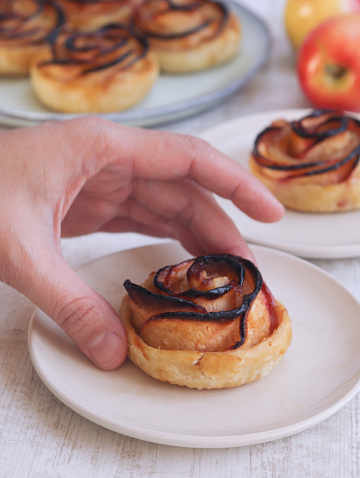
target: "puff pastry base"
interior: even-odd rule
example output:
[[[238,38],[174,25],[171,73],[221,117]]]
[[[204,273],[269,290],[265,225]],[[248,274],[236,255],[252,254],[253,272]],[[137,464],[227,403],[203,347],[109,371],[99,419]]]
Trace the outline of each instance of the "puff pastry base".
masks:
[[[305,212],[333,213],[338,212],[355,210],[360,208],[360,165],[348,180],[337,184],[326,184],[316,183],[313,178],[302,178],[290,179],[282,181],[275,177],[273,178],[263,172],[251,155],[249,162],[249,169],[274,195],[285,207],[293,210]]]
[[[73,77],[67,74],[69,68],[65,66],[63,72],[55,68],[55,73],[51,63],[48,67],[41,64],[47,58],[42,58],[33,64],[29,74],[33,90],[40,101],[46,106],[53,110],[66,113],[107,113],[125,110],[133,106],[142,100],[150,90],[157,79],[159,70],[157,58],[153,53],[149,52],[147,56],[131,69],[116,71],[115,67],[111,73],[102,71],[96,72],[89,75],[81,75]]]
[[[152,377],[161,381],[197,389],[216,389],[237,387],[257,380],[269,374],[281,359],[289,346],[292,338],[292,331],[291,322],[286,309],[280,302],[276,300],[276,313],[279,324],[272,334],[253,346],[245,349],[241,348],[219,352],[203,352],[183,350],[167,350],[151,347],[142,340],[135,330],[132,324],[132,311],[129,297],[125,296],[122,301],[120,312],[120,317],[126,329],[129,345],[128,355],[132,362]]]
[[[28,45],[20,45],[8,46],[0,44],[0,75],[5,76],[28,76],[31,64],[34,58],[40,54],[44,55],[50,51],[48,44]]]
[[[209,41],[205,41],[194,47],[186,47],[182,48],[180,41],[171,46],[171,42],[164,40],[164,46],[161,46],[159,41],[155,43],[150,40],[152,48],[159,60],[160,65],[162,72],[175,73],[181,73],[190,72],[208,69],[227,62],[233,58],[237,53],[239,49],[241,38],[241,31],[239,23],[235,15],[231,14],[227,25],[223,32]]]
[[[5,76],[28,76],[32,61],[36,57],[40,54],[43,55],[51,51],[47,38],[52,31],[64,21],[61,9],[56,7],[47,0],[40,9],[40,2],[32,1],[12,0],[12,2],[3,2],[7,4],[2,6],[0,22],[0,75]]]

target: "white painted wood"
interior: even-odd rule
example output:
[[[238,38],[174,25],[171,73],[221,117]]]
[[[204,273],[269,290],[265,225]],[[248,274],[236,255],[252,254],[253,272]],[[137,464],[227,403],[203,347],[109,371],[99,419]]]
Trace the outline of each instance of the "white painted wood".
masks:
[[[239,448],[219,449],[187,449],[151,444],[113,433],[84,419],[64,405],[47,390],[32,367],[27,346],[27,330],[33,307],[29,301],[6,286],[0,285],[0,478],[58,478],[62,477],[151,478],[237,478],[241,477],[262,478],[297,477],[356,478],[360,476],[360,399],[359,394],[340,411],[322,423],[297,435],[268,443]],[[251,83],[225,104],[200,116],[161,128],[184,133],[197,133],[220,122],[246,114],[266,110],[308,106],[298,88],[294,70],[294,57],[286,40],[282,22],[283,0],[260,0],[253,2],[246,0],[244,3],[266,18],[274,40],[273,52],[267,65]],[[64,256],[74,268],[95,258],[130,246],[129,235],[95,235],[90,237],[62,241]],[[360,300],[360,258],[341,260],[317,260],[313,262],[335,276]]]

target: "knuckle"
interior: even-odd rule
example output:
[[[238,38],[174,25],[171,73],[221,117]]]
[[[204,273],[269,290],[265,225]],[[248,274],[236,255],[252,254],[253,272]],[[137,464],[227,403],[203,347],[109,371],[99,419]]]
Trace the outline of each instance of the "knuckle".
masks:
[[[188,225],[190,225],[197,221],[197,211],[195,207],[194,206],[194,201],[192,197],[188,197],[187,199],[182,206],[178,213],[176,217],[179,221]]]
[[[206,168],[206,164],[210,164],[215,158],[216,154],[216,150],[205,140],[201,138],[196,137],[189,135],[183,135],[182,138],[184,149],[189,159],[188,177],[196,181],[200,172],[204,173],[204,168]]]
[[[88,298],[82,297],[83,298],[78,298],[67,303],[61,307],[56,315],[56,321],[61,328],[70,336],[75,337],[82,334],[84,329],[90,325],[92,321],[91,318],[93,315],[94,306],[90,304]]]
[[[106,125],[106,121],[102,118],[95,116],[86,116],[72,120],[76,125],[77,126],[85,129],[94,130],[96,131],[100,129],[100,131],[105,123]]]
[[[185,135],[181,137],[188,153],[191,158],[196,159],[205,154],[209,152],[212,148],[210,144],[204,140],[200,138],[189,135]]]

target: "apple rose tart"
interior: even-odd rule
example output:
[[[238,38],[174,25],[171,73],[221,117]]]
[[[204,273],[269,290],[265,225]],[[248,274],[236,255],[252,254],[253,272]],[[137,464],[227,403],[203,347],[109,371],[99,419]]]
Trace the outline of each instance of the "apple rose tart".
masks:
[[[289,347],[292,336],[291,322],[285,307],[275,299],[263,282],[260,272],[252,262],[233,255],[210,255],[184,261],[179,264],[165,267],[151,274],[141,286],[126,280],[124,284],[127,294],[122,301],[120,317],[126,329],[129,343],[128,357],[147,374],[162,381],[199,389],[236,387],[259,379],[270,373]]]
[[[56,3],[49,0],[14,0],[0,2],[0,75],[9,75],[24,76],[29,75],[30,65],[34,57],[49,50],[48,38],[64,23],[65,19],[62,10]]]
[[[72,113],[104,113],[124,110],[131,107],[143,99],[149,91],[158,77],[159,70],[157,58],[149,49],[147,40],[137,35],[130,29],[119,24],[112,24],[93,32],[76,32],[63,29],[53,42],[51,54],[43,56],[33,63],[31,70],[31,81],[33,89],[39,99],[43,104],[56,111]]]
[[[286,207],[299,211],[314,212],[328,212],[347,211],[360,208],[360,124],[359,120],[336,111],[316,110],[310,114],[298,120],[291,121],[281,120],[275,121],[258,135],[249,161],[249,166],[252,173],[261,180]]]
[[[76,30],[87,31],[95,30],[111,23],[130,23],[136,3],[136,0],[57,0],[65,12],[68,21]]]
[[[208,0],[146,0],[135,10],[134,24],[149,40],[151,47],[158,57],[162,71],[172,73],[180,73],[206,69],[225,62],[234,57],[238,51],[241,39],[241,32],[240,23],[236,16],[230,12],[227,6],[220,2]]]

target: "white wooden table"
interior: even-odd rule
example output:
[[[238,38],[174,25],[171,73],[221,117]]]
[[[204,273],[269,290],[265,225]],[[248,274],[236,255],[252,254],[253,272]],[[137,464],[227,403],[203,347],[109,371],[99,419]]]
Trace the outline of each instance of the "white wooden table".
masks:
[[[317,426],[293,436],[267,443],[237,448],[219,449],[197,449],[172,447],[149,443],[117,434],[94,424],[74,412],[55,398],[40,380],[31,363],[27,343],[28,324],[34,307],[28,300],[4,285],[0,286],[0,478],[21,477],[51,478],[66,477],[152,478],[163,477],[205,478],[257,477],[340,477],[347,478],[360,476],[360,395],[356,396],[340,411]],[[282,22],[283,0],[263,0],[256,2],[242,1],[267,20],[273,39],[273,50],[268,63],[251,83],[222,105],[199,116],[169,125],[166,129],[183,133],[198,133],[228,119],[266,110],[303,107],[309,106],[299,90],[294,72],[294,58],[285,36]],[[95,258],[139,244],[147,244],[156,240],[128,234],[111,236],[100,234],[92,236],[62,241],[64,256],[73,267],[77,267]],[[332,274],[360,300],[360,258],[337,260],[315,260],[311,261]]]

